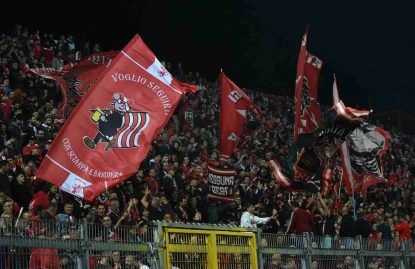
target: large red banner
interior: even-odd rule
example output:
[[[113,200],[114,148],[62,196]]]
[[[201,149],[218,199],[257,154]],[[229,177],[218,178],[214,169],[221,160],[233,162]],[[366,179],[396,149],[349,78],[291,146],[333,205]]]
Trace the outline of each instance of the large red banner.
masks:
[[[150,149],[152,140],[163,128],[171,116],[184,93],[197,91],[197,87],[176,81],[162,65],[137,34],[113,60],[112,64],[101,73],[100,77],[79,103],[57,136],[39,169],[36,176],[41,179],[48,181],[58,186],[63,190],[90,201],[100,194],[134,174]]]
[[[309,133],[314,131],[319,126],[320,120],[320,111],[317,100],[318,98],[318,81],[322,65],[323,64],[321,60],[307,51],[307,30],[303,37],[297,65],[297,71],[295,91],[295,111],[294,134],[294,140],[296,141],[301,133]]]
[[[113,59],[117,54],[117,52],[106,52],[104,53],[95,54],[75,62],[75,63],[66,65],[61,69],[57,70],[52,68],[37,68],[29,69],[28,71],[45,78],[51,79],[56,81],[61,89],[62,99],[59,109],[57,118],[63,121],[68,117],[82,98],[99,78],[102,71],[109,67]]]
[[[221,160],[225,161],[230,158],[235,147],[243,134],[243,127],[249,110],[256,110],[261,115],[263,114],[259,109],[241,89],[222,73],[220,75],[221,98],[220,111],[220,142]]]

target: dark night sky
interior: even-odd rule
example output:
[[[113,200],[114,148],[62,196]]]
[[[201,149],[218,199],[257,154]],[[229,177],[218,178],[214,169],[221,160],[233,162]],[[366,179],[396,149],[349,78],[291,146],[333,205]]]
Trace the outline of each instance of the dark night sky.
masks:
[[[370,0],[360,1],[313,1],[300,0],[296,1],[181,1],[139,0],[132,3],[116,1],[105,3],[101,1],[69,1],[58,3],[40,2],[28,4],[15,2],[0,20],[0,27],[3,32],[13,23],[19,23],[28,28],[57,33],[69,33],[100,43],[106,49],[121,49],[135,33],[139,33],[159,58],[176,62],[181,61],[185,69],[197,71],[211,79],[216,77],[221,67],[240,86],[293,95],[295,69],[301,37],[306,25],[309,24],[309,50],[325,62],[320,83],[320,94],[322,103],[328,103],[331,92],[332,74],[336,73],[340,86],[340,95],[349,104],[358,104],[365,107],[371,94],[375,109],[382,110],[397,106],[396,92],[400,89],[401,105],[404,110],[415,115],[415,81],[412,77],[415,46],[415,21],[413,17],[414,3],[401,3]]]

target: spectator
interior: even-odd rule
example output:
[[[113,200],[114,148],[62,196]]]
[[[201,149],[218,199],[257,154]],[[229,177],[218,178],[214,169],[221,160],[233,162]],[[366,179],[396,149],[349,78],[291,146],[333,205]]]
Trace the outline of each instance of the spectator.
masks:
[[[12,187],[12,194],[11,196],[16,203],[21,207],[23,207],[26,209],[30,208],[29,207],[30,202],[32,198],[31,189],[30,191],[30,186],[27,181],[24,173],[19,173],[14,181],[13,180]]]
[[[377,229],[380,235],[380,238],[388,240],[392,239],[392,234],[390,225],[386,222],[384,217],[383,216],[379,216],[380,223],[377,227]]]
[[[411,231],[410,226],[406,219],[404,215],[403,215],[401,216],[400,217],[400,223],[394,227],[394,230],[398,232],[399,232],[399,238],[403,240],[409,240],[411,237]]]
[[[294,209],[292,213],[290,222],[288,225],[287,233],[295,233],[299,235],[309,234],[313,234],[314,224],[313,219],[309,210],[306,209],[306,205],[305,201],[300,202],[302,203],[300,206],[300,203],[296,201],[293,202],[293,207]]]
[[[99,204],[97,208],[97,215],[96,215],[94,220],[95,224],[102,225],[103,223],[103,219],[106,215],[106,209],[104,204]]]
[[[208,82],[196,71],[184,72],[181,62],[177,66],[166,61],[166,67],[180,79],[197,82],[204,90],[192,95],[184,96],[170,121],[155,140],[146,160],[142,162],[140,170],[123,184],[102,195],[94,204],[97,208],[95,213],[82,199],[77,199],[34,177],[37,168],[45,155],[62,124],[56,83],[22,71],[29,67],[53,67],[57,68],[101,50],[97,43],[78,42],[78,38],[61,36],[56,41],[52,35],[21,30],[14,40],[6,35],[0,35],[0,121],[0,215],[4,213],[4,223],[8,222],[8,216],[17,216],[21,205],[24,209],[22,217],[31,218],[35,221],[59,221],[59,231],[66,237],[76,237],[76,226],[66,221],[79,219],[89,213],[88,221],[98,225],[90,238],[100,240],[125,240],[121,224],[132,225],[134,237],[143,232],[148,221],[163,219],[167,221],[178,220],[187,222],[236,223],[246,216],[253,219],[256,208],[243,213],[243,205],[249,202],[262,205],[261,210],[269,216],[274,209],[279,212],[267,224],[262,226],[267,233],[287,229],[293,233],[314,232],[324,237],[322,247],[333,245],[332,239],[336,232],[343,237],[366,236],[369,227],[378,227],[371,233],[384,239],[393,238],[392,249],[401,249],[403,245],[401,240],[414,238],[415,195],[413,186],[415,169],[415,136],[400,132],[385,121],[383,127],[391,133],[390,151],[384,154],[383,162],[385,178],[394,178],[387,187],[375,186],[362,194],[356,190],[357,203],[367,205],[367,211],[360,214],[358,221],[353,219],[350,203],[343,204],[344,187],[329,188],[326,198],[311,199],[308,204],[302,199],[307,195],[303,193],[290,193],[276,185],[267,167],[267,162],[277,155],[283,163],[287,161],[292,140],[294,99],[288,97],[271,95],[259,92],[247,92],[250,97],[265,113],[263,120],[248,112],[245,137],[240,140],[233,156],[226,165],[236,169],[234,192],[234,202],[224,203],[206,198],[209,190],[207,164],[219,164],[218,124],[220,91],[217,82]],[[26,230],[21,221],[16,229],[7,225],[2,231],[8,234],[17,232],[26,236],[56,236],[56,229],[39,225]],[[96,268],[109,268],[112,261],[111,253],[106,253],[99,261]],[[72,253],[60,253],[62,266],[69,267]],[[354,268],[354,263],[345,259],[337,264],[345,268]],[[282,262],[286,267],[294,268],[299,266],[294,260]],[[229,256],[229,262],[240,263],[240,256]],[[353,247],[353,239],[342,240],[347,248]],[[40,252],[37,248],[31,261],[38,260]],[[129,268],[135,263],[133,256],[128,263]],[[339,185],[337,174],[333,183]],[[54,254],[48,250],[41,250],[45,253]],[[376,264],[379,268],[382,263],[376,260]],[[406,219],[397,220],[403,214]],[[260,225],[248,223],[249,227]],[[67,208],[72,203],[72,212]],[[341,217],[336,213],[341,208]],[[50,263],[55,264],[51,257]]]
[[[108,215],[111,219],[112,223],[116,223],[119,219],[121,217],[120,212],[120,204],[118,199],[116,198],[114,198],[110,200],[110,205],[108,213]]]
[[[349,205],[345,205],[342,209],[342,215],[339,233],[340,237],[350,238],[355,236],[354,227],[354,223],[353,214],[351,210],[348,206]]]
[[[77,219],[73,215],[73,204],[70,202],[66,202],[64,206],[64,212],[60,214],[57,215],[57,219],[59,227],[59,232],[60,236],[67,235],[69,231],[69,227],[77,224]]]
[[[12,184],[8,175],[9,169],[9,164],[8,162],[4,160],[0,160],[0,190],[5,193],[8,197],[11,197],[12,191]]]
[[[255,211],[255,205],[251,203],[247,203],[247,210],[242,214],[241,221],[241,226],[243,227],[252,228],[256,228],[258,224],[264,224],[266,223],[276,216],[277,212],[274,208],[271,218],[269,217],[261,218],[254,215]]]
[[[177,220],[184,222],[186,222],[190,220],[189,217],[187,210],[187,198],[183,198],[185,197],[181,198],[179,204],[176,206],[175,213],[177,217]]]
[[[367,220],[365,219],[364,214],[364,210],[361,208],[360,208],[357,213],[357,220],[356,220],[354,225],[355,229],[355,233],[354,231],[355,236],[360,236],[363,238],[369,238],[369,236],[371,232],[371,227]]]

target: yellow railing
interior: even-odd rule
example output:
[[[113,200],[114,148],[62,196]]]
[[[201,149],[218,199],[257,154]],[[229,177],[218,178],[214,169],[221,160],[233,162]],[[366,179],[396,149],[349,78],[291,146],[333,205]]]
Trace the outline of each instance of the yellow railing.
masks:
[[[176,267],[182,269],[204,268],[213,269],[258,269],[257,254],[257,249],[255,233],[251,232],[235,231],[237,232],[214,230],[202,230],[178,228],[166,228],[165,232],[166,252],[166,261],[165,268],[170,269]]]

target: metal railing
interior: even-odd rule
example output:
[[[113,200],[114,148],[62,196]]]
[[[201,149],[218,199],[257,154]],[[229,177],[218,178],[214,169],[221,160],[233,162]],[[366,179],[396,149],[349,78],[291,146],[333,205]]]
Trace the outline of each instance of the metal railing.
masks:
[[[135,268],[140,268],[141,263],[154,268],[159,268],[156,250],[154,246],[151,227],[121,226],[115,228],[110,225],[102,225],[90,224],[85,221],[48,221],[6,220],[0,221],[0,269],[36,269],[40,268],[57,269],[80,269],[95,268],[99,265],[103,268]]]
[[[37,221],[2,219],[0,223],[0,269],[35,269],[39,268],[58,269],[93,269],[97,267],[106,268],[140,268],[140,265],[147,265],[150,269],[193,268],[259,269],[277,268],[314,269],[364,269],[368,268],[385,269],[393,268],[406,269],[415,268],[415,247],[412,241],[392,240],[380,240],[357,238],[322,237],[310,235],[267,234],[255,229],[247,229],[235,226],[156,222],[149,225],[119,226],[115,228],[108,224],[92,224],[85,221]]]
[[[393,240],[381,240],[357,238],[343,238],[327,236],[315,236],[308,234],[300,236],[298,235],[272,234],[260,233],[260,253],[259,258],[263,268],[281,268],[316,269],[344,268],[346,269],[387,268],[406,269],[415,268],[415,252],[412,252],[413,246],[413,242],[395,239]]]

